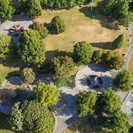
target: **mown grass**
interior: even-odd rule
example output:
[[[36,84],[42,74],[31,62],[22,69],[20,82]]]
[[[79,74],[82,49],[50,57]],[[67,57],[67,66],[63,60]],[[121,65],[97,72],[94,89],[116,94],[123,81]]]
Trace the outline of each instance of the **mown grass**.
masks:
[[[128,33],[125,27],[122,26],[118,27],[118,29],[111,26],[112,22],[113,21],[109,19],[108,20],[106,16],[102,15],[99,8],[97,7],[93,7],[91,11],[91,9],[90,5],[88,5],[84,7],[75,7],[69,10],[64,10],[50,11],[52,10],[45,11],[44,9],[42,16],[41,16],[37,19],[34,21],[38,21],[42,23],[47,22],[45,23],[50,23],[53,17],[57,15],[61,16],[64,20],[67,26],[67,28],[65,32],[57,35],[49,34],[47,38],[44,41],[46,45],[47,55],[48,58],[53,57],[55,52],[55,51],[59,50],[62,51],[66,51],[71,52],[73,49],[74,44],[80,41],[87,41],[93,45],[94,49],[103,49],[112,50],[111,42],[121,34],[124,34],[125,36],[125,43],[124,47],[119,50],[116,50],[122,54],[127,49],[128,45],[127,41]]]

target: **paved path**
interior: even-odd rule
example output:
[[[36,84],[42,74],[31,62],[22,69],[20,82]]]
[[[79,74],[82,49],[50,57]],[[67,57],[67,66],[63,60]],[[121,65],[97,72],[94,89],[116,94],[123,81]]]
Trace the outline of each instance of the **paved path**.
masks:
[[[128,28],[131,35],[130,34],[131,38],[129,40],[130,45],[127,52],[125,56],[125,64],[122,69],[123,70],[128,69],[128,65],[133,52],[133,26],[131,25],[130,24],[129,28]]]

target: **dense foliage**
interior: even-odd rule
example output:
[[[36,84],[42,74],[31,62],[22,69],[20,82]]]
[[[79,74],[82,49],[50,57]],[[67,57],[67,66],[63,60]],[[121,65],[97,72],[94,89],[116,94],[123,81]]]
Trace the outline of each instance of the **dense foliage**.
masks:
[[[130,13],[129,10],[128,1],[126,0],[104,0],[103,3],[103,7],[104,13],[108,15],[109,17],[114,19],[116,20],[121,24],[128,26],[129,22],[130,23],[132,19],[131,11]]]
[[[22,33],[20,39],[21,43],[19,52],[22,60],[25,62],[29,63],[27,64],[32,64],[38,67],[40,67],[44,62],[46,57],[45,56],[45,46],[38,31],[32,30],[28,30],[30,31],[24,31],[26,32]]]
[[[97,97],[97,93],[95,92],[80,92],[77,96],[77,108],[80,115],[80,116],[91,115],[95,112],[95,106]]]
[[[15,11],[14,5],[13,4],[13,0],[0,0],[0,18],[6,20],[7,19],[11,20]]]
[[[45,25],[38,22],[35,22],[28,27],[34,30],[36,30],[41,34],[39,35],[43,38],[46,38],[48,34],[48,29],[47,31],[46,27],[43,26]]]
[[[115,91],[111,89],[106,89],[108,90],[104,90],[103,92],[99,97],[97,101],[98,107],[101,111],[108,114],[111,114],[115,113],[121,109],[122,101],[120,97]]]
[[[123,91],[130,91],[132,89],[131,86],[133,82],[133,76],[131,72],[127,70],[122,71],[124,72],[117,73],[119,74],[115,77],[114,81],[114,85],[118,88]]]
[[[53,76],[57,86],[60,87],[66,85],[66,84],[68,81],[70,77],[70,71],[72,71],[74,67],[74,63],[71,57],[65,56],[57,56],[59,57],[55,57],[52,61],[52,65],[51,63],[52,68],[51,68],[53,72],[54,75]]]
[[[60,95],[59,90],[57,87],[51,84],[46,84],[42,82],[39,82],[37,86],[37,87],[34,88],[33,91],[35,93],[35,97],[36,101],[37,101],[43,105],[47,107],[51,107],[52,105],[56,105],[58,103]]]
[[[23,129],[23,118],[21,110],[19,109],[19,105],[21,104],[17,103],[15,104],[13,105],[15,106],[13,106],[10,118],[10,120],[9,120],[12,130],[17,131],[19,131]]]
[[[34,18],[40,16],[42,13],[42,8],[39,0],[21,0],[19,1],[21,5],[21,9],[30,16]]]
[[[11,37],[8,37],[10,36],[0,34],[0,59],[5,59],[10,53],[13,45],[13,41],[12,41]]]
[[[130,126],[129,119],[127,115],[127,114],[124,113],[120,111],[116,113],[112,116],[107,118],[107,121],[105,121],[105,126],[104,131],[112,133],[128,133],[129,131]]]
[[[113,42],[113,47],[117,49],[122,47],[124,44],[124,35],[122,34],[118,36]]]
[[[122,68],[122,67],[124,64],[124,60],[123,56],[120,56],[117,52],[113,52],[109,51],[105,54],[105,58],[103,59],[105,59],[104,63],[111,69],[117,69],[115,70]]]
[[[58,34],[64,32],[66,30],[66,26],[64,21],[62,17],[58,16],[56,16],[52,19],[51,24],[51,29],[52,33]]]
[[[16,127],[19,131],[20,129],[21,131],[22,127],[24,132],[30,131],[36,133],[52,133],[53,131],[55,121],[53,116],[51,112],[48,109],[48,108],[43,107],[40,103],[32,101],[30,102],[26,101],[24,102],[18,106],[17,104],[14,105],[13,109],[11,114],[10,123],[14,130]],[[17,105],[17,107],[15,106]],[[22,118],[24,119],[21,119]]]
[[[57,8],[58,9],[69,8],[73,7],[77,5],[83,4],[88,2],[91,0],[40,0],[42,7]]]
[[[33,70],[31,69],[33,68],[25,68],[21,71],[21,75],[20,75],[24,83],[26,83],[30,84],[34,82],[35,80],[35,74]]]
[[[103,62],[103,58],[104,52],[103,50],[97,50],[95,51],[94,51],[92,59],[96,64],[99,64]]]
[[[74,45],[73,56],[74,61],[77,63],[82,64],[80,63],[86,64],[91,62],[91,59],[93,54],[93,50],[91,46],[88,42],[82,41],[84,42],[79,42]]]

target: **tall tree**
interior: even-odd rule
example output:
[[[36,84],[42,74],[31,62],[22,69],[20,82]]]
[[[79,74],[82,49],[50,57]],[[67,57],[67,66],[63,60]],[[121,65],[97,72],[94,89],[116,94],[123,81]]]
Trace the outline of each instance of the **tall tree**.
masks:
[[[42,14],[42,10],[41,5],[39,0],[29,0],[31,1],[27,0],[20,0],[21,8],[22,10],[30,16],[34,18],[40,16]]]
[[[113,47],[117,49],[122,47],[124,44],[124,35],[122,34],[118,36],[113,42]]]
[[[110,17],[117,20],[121,24],[128,26],[128,25],[130,22],[131,21],[129,9],[128,2],[127,0],[106,0],[104,1],[103,2],[103,9],[105,13],[106,14]]]
[[[113,114],[120,110],[121,109],[122,101],[120,97],[115,91],[111,89],[106,89],[108,90],[104,90],[102,94],[100,96],[97,101],[98,108],[103,112],[104,112],[108,114]]]
[[[6,20],[7,19],[11,20],[15,11],[14,5],[13,4],[13,0],[0,0],[0,18]]]
[[[58,16],[56,16],[52,19],[51,24],[51,28],[52,32],[58,34],[64,32],[66,29],[66,25],[62,17]]]
[[[12,130],[17,131],[19,131],[23,129],[23,118],[21,110],[19,108],[20,103],[17,103],[13,106],[12,110],[9,122],[10,122],[10,123]]]
[[[127,115],[127,114],[124,113],[120,111],[116,113],[110,117],[109,116],[105,122],[105,126],[104,131],[108,132],[108,131],[112,133],[128,133],[129,131],[130,126],[129,119]]]
[[[66,84],[68,81],[70,77],[70,71],[72,71],[74,67],[74,63],[71,57],[65,56],[57,56],[59,57],[55,57],[52,61],[51,66],[52,66],[53,76],[57,86],[60,87],[66,85]]]
[[[12,42],[11,36],[10,38],[9,36],[0,34],[0,59],[5,59],[11,52],[13,44],[13,40]]]
[[[117,73],[119,74],[115,77],[114,81],[114,85],[118,88],[123,91],[130,91],[132,89],[131,86],[133,82],[133,76],[131,72],[127,70],[122,71],[124,72]]]
[[[44,62],[46,57],[45,56],[45,46],[38,31],[32,30],[28,30],[30,31],[26,31],[21,35],[20,39],[21,43],[19,51],[21,58],[23,61],[28,63],[29,64],[36,65],[34,66],[40,67],[41,67],[41,66]]]
[[[93,54],[93,50],[90,44],[84,41],[83,42],[79,42],[74,45],[73,56],[74,61],[77,63],[90,63],[91,61],[92,56]]]
[[[97,93],[95,92],[80,92],[77,96],[77,108],[80,115],[80,116],[84,116],[90,114],[88,115],[92,115],[95,111],[95,106],[97,97]]]
[[[58,103],[60,95],[59,93],[59,89],[55,86],[51,84],[46,84],[42,82],[39,82],[37,86],[37,88],[36,86],[33,90],[35,94],[35,97],[36,101],[37,101],[43,105],[47,107],[51,107],[52,105],[56,105]]]
[[[33,68],[24,68],[21,72],[21,77],[24,83],[26,83],[30,84],[34,82],[35,80],[35,74],[33,70],[31,69]]]

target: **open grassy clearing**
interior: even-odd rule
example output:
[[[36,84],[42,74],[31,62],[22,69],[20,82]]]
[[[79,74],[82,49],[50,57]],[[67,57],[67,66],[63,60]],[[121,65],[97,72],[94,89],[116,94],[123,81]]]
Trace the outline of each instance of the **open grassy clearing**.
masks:
[[[20,73],[18,73],[20,66],[21,62],[20,61],[17,57],[11,55],[7,60],[0,64],[0,75],[3,79],[4,80],[13,76],[16,76]]]
[[[133,74],[133,52],[132,55],[130,59],[129,66],[129,68],[128,68]]]
[[[101,128],[100,128],[102,120],[105,120],[103,118],[101,119],[89,118],[91,119],[87,119],[76,123],[70,126],[66,129],[65,129],[63,133],[102,133]]]
[[[125,36],[125,46],[119,50],[116,50],[121,53],[122,53],[127,49],[128,45],[127,41],[128,33],[125,27],[119,27],[119,30],[112,29],[110,25],[111,20],[107,19],[105,16],[100,14],[100,10],[96,7],[92,8],[94,9],[92,11],[89,5],[81,8],[79,7],[75,7],[69,10],[51,11],[52,10],[45,11],[44,9],[42,16],[35,20],[36,21],[38,21],[42,23],[47,22],[45,23],[50,23],[52,18],[57,15],[62,16],[67,26],[67,30],[65,32],[58,35],[48,35],[48,36],[45,40],[46,47],[48,58],[55,55],[55,50],[58,50],[71,52],[75,43],[81,41],[86,41],[90,42],[95,49],[105,49],[112,50],[111,43],[118,35],[123,33]]]

